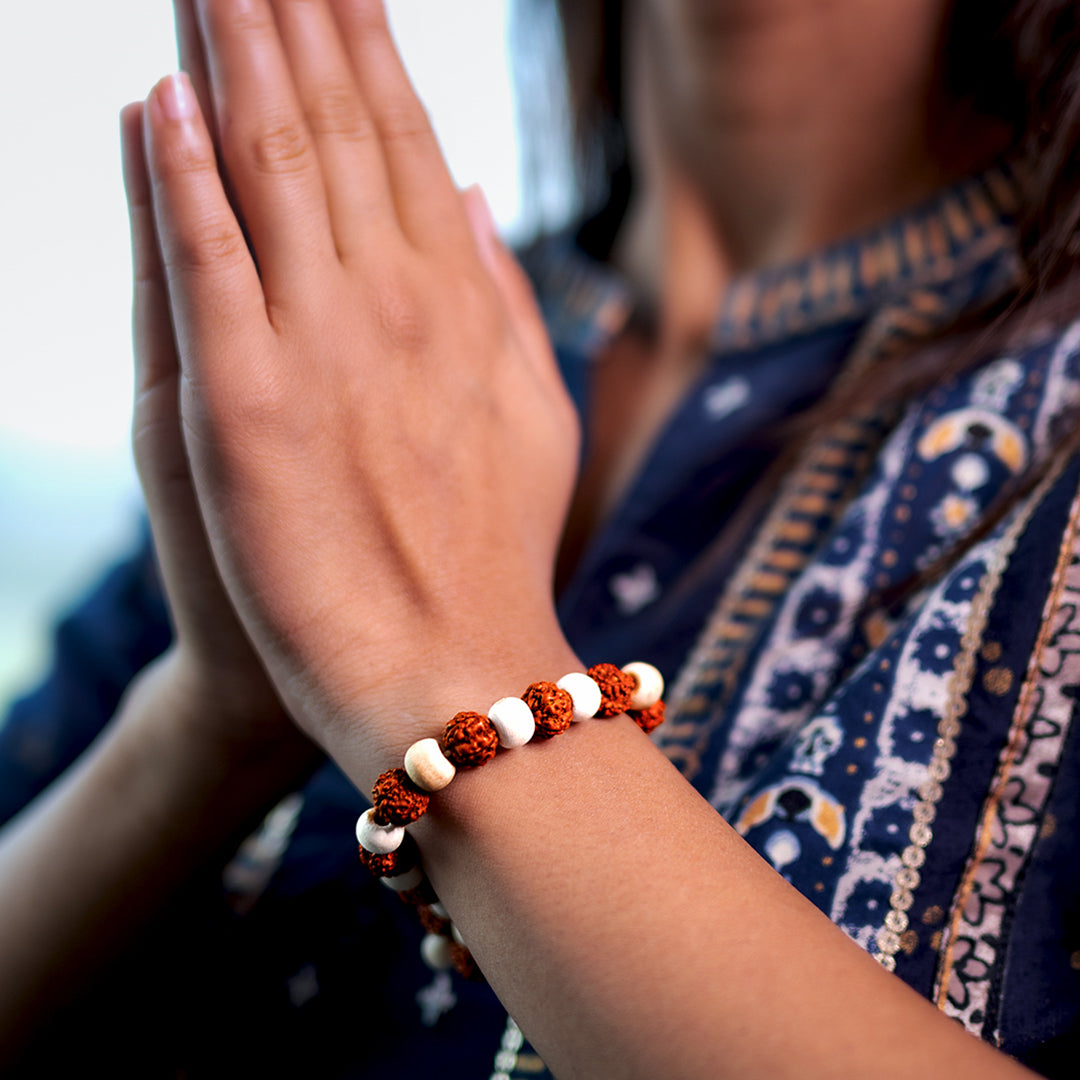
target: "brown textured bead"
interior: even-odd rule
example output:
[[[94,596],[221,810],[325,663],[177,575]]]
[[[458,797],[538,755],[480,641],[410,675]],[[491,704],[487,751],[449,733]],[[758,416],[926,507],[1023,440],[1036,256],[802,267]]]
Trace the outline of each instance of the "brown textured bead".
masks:
[[[628,714],[644,732],[649,733],[665,721],[665,705],[661,699],[647,709],[631,711]]]
[[[373,820],[380,825],[405,826],[419,819],[428,809],[429,795],[415,786],[404,768],[396,768],[385,772],[378,777],[372,791],[374,809]]]
[[[637,684],[633,676],[626,674],[614,665],[605,663],[594,665],[588,669],[587,673],[600,687],[602,698],[600,709],[596,713],[597,718],[610,718],[626,711]]]
[[[451,957],[455,970],[466,980],[481,982],[486,981],[467,947],[454,942],[450,946]]]
[[[540,681],[529,685],[522,697],[533,713],[536,725],[535,739],[548,739],[565,731],[570,726],[573,716],[573,700],[570,694],[557,686],[554,682]]]
[[[370,852],[359,845],[360,862],[377,877],[393,877],[402,875],[415,867],[419,861],[419,851],[411,837],[407,833],[402,843],[396,851],[381,855]]]
[[[443,918],[434,913],[429,905],[422,905],[417,908],[418,917],[424,929],[429,933],[437,934],[448,937],[451,932],[451,921]]]
[[[465,711],[457,713],[446,726],[440,744],[443,753],[454,766],[461,769],[479,768],[493,758],[498,748],[498,734],[488,718],[481,713]]]

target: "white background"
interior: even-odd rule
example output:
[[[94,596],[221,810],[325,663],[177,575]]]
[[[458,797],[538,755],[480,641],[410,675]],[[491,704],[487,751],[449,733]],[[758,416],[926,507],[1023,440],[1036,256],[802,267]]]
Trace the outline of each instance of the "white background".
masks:
[[[156,79],[176,67],[169,0],[6,0],[0,46],[0,92],[6,105],[0,136],[4,166],[0,178],[0,639],[0,703],[33,680],[45,664],[49,622],[136,534],[140,503],[127,444],[131,385],[127,230],[119,163],[118,112],[126,102],[143,97]],[[512,99],[505,58],[506,0],[469,0],[468,4],[431,0],[390,0],[388,6],[400,47],[434,122],[459,184],[481,182],[502,226],[512,226],[519,214]]]

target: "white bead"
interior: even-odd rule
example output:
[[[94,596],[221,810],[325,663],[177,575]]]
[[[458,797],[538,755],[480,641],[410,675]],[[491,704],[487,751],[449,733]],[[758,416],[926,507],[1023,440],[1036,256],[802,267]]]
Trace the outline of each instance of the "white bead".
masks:
[[[439,918],[449,920],[450,917],[448,912],[444,905],[440,902],[437,901],[429,906],[430,911]]]
[[[451,943],[449,939],[440,934],[429,933],[422,939],[420,949],[422,959],[428,967],[436,971],[449,970],[453,965],[453,960],[451,952]]]
[[[443,754],[437,740],[433,738],[425,738],[413,744],[405,753],[404,766],[409,777],[422,790],[430,792],[438,791],[446,787],[454,778],[456,771],[455,767]]]
[[[402,892],[411,890],[418,887],[424,880],[423,870],[417,866],[402,874],[392,877],[384,877],[380,879],[383,884],[395,892]]]
[[[630,700],[628,708],[634,710],[648,709],[662,698],[664,689],[664,680],[659,670],[652,665],[644,662],[632,662],[621,668],[622,672],[633,676],[637,681],[637,686]]]
[[[465,944],[464,940],[459,931],[456,925],[452,923],[451,926],[451,934],[454,941],[459,945],[464,946]]]
[[[602,704],[602,693],[598,684],[585,673],[573,672],[562,677],[556,685],[570,694],[573,702],[573,718],[575,722],[594,717]]]
[[[489,710],[488,717],[498,734],[500,745],[506,748],[513,748],[523,746],[531,740],[535,731],[535,720],[531,710],[525,701],[516,697],[505,697],[495,702]]]
[[[361,815],[357,822],[356,831],[357,840],[366,851],[375,854],[388,854],[396,850],[401,844],[404,838],[405,831],[403,826],[381,826],[373,820],[374,808]]]

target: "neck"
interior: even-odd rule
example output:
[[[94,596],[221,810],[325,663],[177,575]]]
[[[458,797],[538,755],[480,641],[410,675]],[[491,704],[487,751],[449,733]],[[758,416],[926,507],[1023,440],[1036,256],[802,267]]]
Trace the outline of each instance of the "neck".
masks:
[[[991,161],[1007,142],[996,123],[975,117],[947,98],[938,76],[948,4],[943,0],[707,0],[637,0],[630,13],[628,102],[639,188],[615,256],[657,303],[662,336],[670,342],[694,342],[709,330],[721,289],[732,274],[793,259],[894,216],[946,184]]]

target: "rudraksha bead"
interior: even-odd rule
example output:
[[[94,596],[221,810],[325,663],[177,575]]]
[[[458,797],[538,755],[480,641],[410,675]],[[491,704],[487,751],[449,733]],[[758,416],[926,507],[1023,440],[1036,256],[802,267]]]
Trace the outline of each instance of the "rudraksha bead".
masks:
[[[600,687],[602,698],[600,709],[596,713],[597,718],[610,718],[626,711],[637,684],[633,676],[622,672],[617,666],[607,663],[595,664],[586,672]]]
[[[570,693],[559,688],[554,682],[541,681],[531,684],[521,697],[529,706],[536,722],[536,732],[534,738],[547,739],[564,732],[571,724],[573,717],[573,703]]]
[[[372,798],[374,805],[374,820],[380,825],[407,825],[419,819],[427,811],[430,799],[429,795],[414,784],[404,768],[395,768],[382,773],[376,781],[372,791]]]
[[[451,924],[450,920],[442,918],[436,914],[429,905],[422,905],[417,908],[418,918],[425,930],[429,933],[439,934],[443,936],[449,936]]]
[[[480,767],[493,758],[498,748],[498,733],[485,715],[479,713],[466,711],[455,715],[446,726],[441,741],[441,749],[448,760],[458,769],[468,769]]]
[[[450,946],[451,957],[455,970],[466,980],[481,982],[485,981],[470,951],[466,946],[453,942]]]
[[[646,733],[650,733],[657,727],[664,722],[665,714],[665,703],[661,700],[646,709],[630,711],[629,715],[640,728]]]
[[[406,873],[419,863],[419,851],[413,839],[406,833],[403,843],[394,851],[381,855],[370,852],[359,845],[360,859],[363,865],[377,877],[394,877]]]

